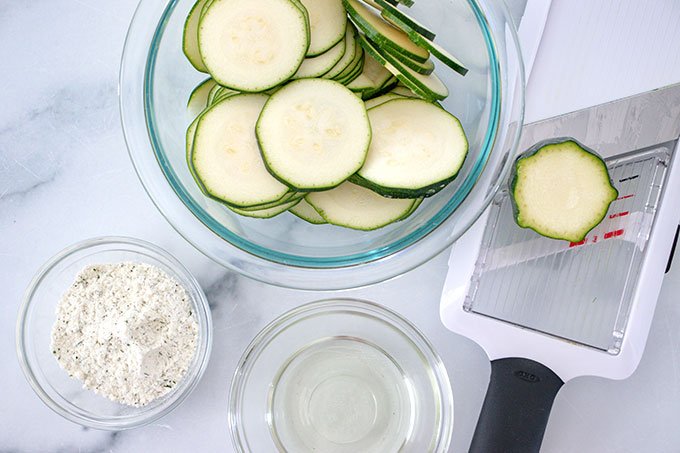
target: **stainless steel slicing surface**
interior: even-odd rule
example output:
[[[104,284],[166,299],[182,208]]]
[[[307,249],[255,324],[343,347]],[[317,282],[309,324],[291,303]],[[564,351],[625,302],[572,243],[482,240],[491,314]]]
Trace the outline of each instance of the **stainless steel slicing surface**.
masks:
[[[512,208],[507,191],[500,193],[493,203],[464,309],[615,354],[619,352],[626,326],[637,276],[640,272],[645,246],[657,208],[674,142],[668,143],[607,160],[611,177],[621,196],[611,204],[606,219],[579,244],[545,238],[530,230],[519,228],[514,222]]]

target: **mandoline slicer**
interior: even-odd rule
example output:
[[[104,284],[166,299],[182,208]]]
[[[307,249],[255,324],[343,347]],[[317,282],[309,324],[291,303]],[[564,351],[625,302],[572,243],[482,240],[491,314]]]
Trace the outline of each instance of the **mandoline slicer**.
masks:
[[[515,225],[507,189],[500,192],[484,215],[454,246],[449,263],[449,271],[441,302],[441,318],[446,328],[472,339],[484,348],[492,363],[491,379],[470,452],[534,452],[539,450],[554,398],[563,383],[575,377],[589,375],[620,379],[628,377],[637,367],[644,349],[659,292],[680,217],[680,163],[677,156],[680,131],[680,88],[679,84],[528,125],[523,132],[520,151],[547,138],[571,136],[599,152],[605,159],[620,197],[611,205],[605,220],[580,243],[551,240]]]

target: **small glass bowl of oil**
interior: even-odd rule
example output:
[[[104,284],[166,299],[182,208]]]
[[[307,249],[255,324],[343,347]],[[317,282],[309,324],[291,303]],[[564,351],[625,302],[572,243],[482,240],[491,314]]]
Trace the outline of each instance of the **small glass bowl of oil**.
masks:
[[[399,315],[374,303],[350,299],[334,299],[311,303],[288,312],[264,328],[247,348],[236,371],[231,390],[229,422],[235,449],[240,452],[342,453],[447,452],[450,443],[453,424],[453,403],[449,379],[440,358],[425,337],[411,324]]]

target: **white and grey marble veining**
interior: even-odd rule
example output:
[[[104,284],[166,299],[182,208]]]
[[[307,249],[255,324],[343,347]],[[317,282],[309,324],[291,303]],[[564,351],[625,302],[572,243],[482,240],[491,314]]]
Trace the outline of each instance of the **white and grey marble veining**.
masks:
[[[3,386],[0,390],[0,452],[227,452],[231,452],[226,416],[229,383],[242,351],[261,328],[278,315],[302,303],[333,295],[280,289],[249,280],[217,266],[188,245],[157,212],[139,183],[127,156],[119,121],[116,93],[118,66],[126,29],[136,5],[136,0],[46,0],[20,1],[0,0],[0,203],[0,367]],[[23,291],[38,267],[50,256],[67,245],[92,236],[128,235],[150,240],[172,252],[193,271],[209,296],[215,327],[213,356],[199,388],[173,413],[149,427],[114,434],[86,429],[61,419],[40,402],[22,376],[15,354],[14,325]],[[638,370],[629,380],[618,382],[584,378],[568,383],[558,397],[545,440],[546,452],[679,452],[680,440],[677,422],[680,414],[680,304],[676,304],[680,285],[680,266],[676,264],[664,286],[646,353]],[[441,354],[452,380],[456,409],[452,453],[466,451],[488,382],[489,364],[482,350],[470,341],[446,331],[438,319],[439,295],[446,271],[447,256],[442,255],[420,268],[391,282],[341,294],[368,299],[387,305],[408,317],[424,331]],[[592,6],[600,18],[605,4],[624,4],[628,12],[624,22],[638,14],[635,0],[620,2],[556,0],[529,85],[528,116],[533,120],[588,104],[572,82],[558,91],[548,83],[574,67],[553,57],[571,37],[566,31],[585,34],[598,25],[572,21],[579,11]],[[657,60],[645,55],[646,63],[664,65],[663,78],[656,74],[639,85],[680,81],[680,69],[662,61],[665,43],[657,42]],[[601,71],[637,57],[622,51],[600,55],[608,60]],[[645,16],[678,13],[675,2],[658,0],[659,8]],[[633,94],[628,74],[624,89],[615,95]],[[598,50],[589,49],[589,60],[595,60]],[[607,94],[616,91],[607,84]]]

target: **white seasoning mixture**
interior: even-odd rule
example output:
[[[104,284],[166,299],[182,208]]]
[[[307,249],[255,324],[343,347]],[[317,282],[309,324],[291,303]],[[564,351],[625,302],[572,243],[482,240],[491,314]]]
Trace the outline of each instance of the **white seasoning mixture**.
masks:
[[[125,262],[117,264],[104,264],[88,266],[79,273],[74,283],[63,296],[57,308],[57,318],[52,331],[52,351],[60,365],[72,377],[82,381],[84,387],[119,403],[137,407],[145,405],[169,392],[184,376],[195,354],[198,338],[198,326],[186,290],[163,270],[149,264]]]

